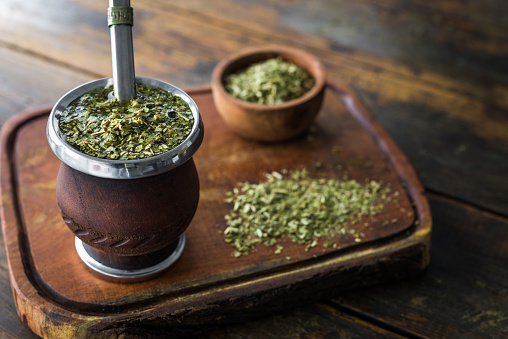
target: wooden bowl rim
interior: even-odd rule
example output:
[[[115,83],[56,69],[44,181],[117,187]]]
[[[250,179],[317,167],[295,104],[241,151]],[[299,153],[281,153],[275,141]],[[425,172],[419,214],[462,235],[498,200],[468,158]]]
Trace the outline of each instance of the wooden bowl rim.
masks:
[[[326,84],[326,77],[324,67],[322,63],[317,57],[299,49],[280,45],[262,45],[264,46],[249,47],[241,50],[225,58],[218,63],[213,72],[212,77],[212,88],[223,98],[248,111],[250,110],[258,112],[263,111],[279,111],[300,105],[311,100],[322,92]],[[288,59],[306,70],[314,78],[315,82],[314,86],[307,92],[303,95],[295,99],[283,103],[275,104],[261,104],[244,101],[233,96],[224,89],[223,82],[224,75],[230,74],[237,70],[242,69],[253,63],[269,59],[278,56]],[[247,62],[247,66],[235,69],[235,65],[249,58],[255,58],[259,55],[259,60]],[[232,72],[227,72],[232,68],[234,69]]]

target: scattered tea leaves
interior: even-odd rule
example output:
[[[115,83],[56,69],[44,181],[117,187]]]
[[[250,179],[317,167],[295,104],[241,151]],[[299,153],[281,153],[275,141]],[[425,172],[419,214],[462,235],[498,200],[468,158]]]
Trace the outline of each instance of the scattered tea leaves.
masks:
[[[294,242],[305,246],[306,251],[316,246],[321,238],[331,239],[338,235],[352,235],[357,243],[365,235],[353,229],[348,229],[348,224],[355,224],[364,216],[374,216],[385,208],[383,203],[390,191],[389,187],[382,187],[382,183],[372,180],[363,185],[354,180],[313,179],[309,177],[307,171],[303,169],[282,174],[275,172],[266,174],[267,181],[256,184],[240,183],[232,192],[227,192],[225,201],[232,204],[233,208],[225,217],[227,227],[224,232],[226,242],[231,244],[235,249],[234,256],[246,255],[254,251],[257,244],[276,246],[275,254],[283,253],[283,247],[277,242],[287,237]],[[330,240],[324,243],[324,247],[338,248],[334,241]]]
[[[238,98],[244,101],[261,104],[276,104],[283,103],[298,98],[307,92],[313,87],[315,82],[312,76],[298,66],[290,62],[285,61],[280,58],[274,58],[266,61],[254,64],[246,69],[234,74],[229,75],[225,80],[224,86],[229,93]]]
[[[177,96],[158,88],[143,84],[136,84],[137,97],[127,104],[121,105],[116,99],[108,100],[108,94],[114,90],[112,86],[98,89],[86,94],[72,102],[62,115],[59,122],[60,129],[64,134],[68,143],[83,153],[100,158],[115,160],[130,160],[150,157],[166,152],[180,144],[190,134],[194,121],[192,113],[187,103]]]

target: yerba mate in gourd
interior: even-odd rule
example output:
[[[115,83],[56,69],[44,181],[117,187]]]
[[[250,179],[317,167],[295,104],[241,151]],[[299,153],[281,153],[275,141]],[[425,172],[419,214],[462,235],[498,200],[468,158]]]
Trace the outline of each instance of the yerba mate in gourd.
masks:
[[[151,157],[166,152],[184,141],[191,131],[194,121],[193,116],[188,104],[179,97],[163,90],[146,84],[136,84],[136,97],[125,103],[121,103],[116,99],[108,98],[113,89],[111,85],[95,90],[82,96],[71,103],[65,110],[60,118],[59,125],[60,129],[66,136],[65,140],[71,145],[83,153],[96,157],[114,160],[131,160]]]
[[[199,199],[199,178],[192,157],[203,141],[203,126],[197,106],[189,95],[177,87],[156,79],[135,76],[132,36],[133,12],[129,0],[109,0],[108,24],[110,28],[113,77],[95,80],[77,87],[65,94],[54,106],[48,119],[47,136],[51,149],[62,162],[56,181],[56,194],[58,206],[64,222],[74,234],[77,254],[93,273],[104,279],[125,282],[136,282],[152,278],[162,273],[180,257],[185,245],[185,230],[189,225],[196,211]]]

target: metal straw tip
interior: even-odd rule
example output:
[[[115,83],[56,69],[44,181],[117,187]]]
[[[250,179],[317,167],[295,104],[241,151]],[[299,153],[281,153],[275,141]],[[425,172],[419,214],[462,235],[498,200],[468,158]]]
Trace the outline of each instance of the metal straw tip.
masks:
[[[108,11],[108,25],[110,28],[112,64],[115,97],[120,101],[128,101],[135,97],[135,77],[133,47],[132,36],[133,12],[129,0],[110,0]]]

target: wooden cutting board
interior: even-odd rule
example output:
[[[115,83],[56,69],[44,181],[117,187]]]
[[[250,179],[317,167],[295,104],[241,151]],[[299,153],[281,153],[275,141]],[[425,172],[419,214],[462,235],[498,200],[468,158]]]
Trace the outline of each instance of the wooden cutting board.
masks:
[[[45,128],[50,108],[45,108],[20,114],[5,124],[1,138],[0,188],[2,195],[2,226],[15,302],[20,318],[37,334],[43,337],[102,337],[122,335],[138,336],[181,334],[203,330],[213,325],[244,320],[314,300],[322,295],[413,276],[422,271],[429,263],[431,216],[422,186],[409,162],[386,132],[354,94],[345,86],[328,83],[323,107],[310,131],[297,139],[277,144],[264,144],[242,139],[230,131],[215,111],[209,86],[188,91],[200,109],[205,127],[205,140],[194,158],[200,178],[200,203],[195,217],[186,232],[187,243],[182,256],[164,275],[152,280],[135,284],[121,284],[100,280],[90,273],[76,254],[73,235],[62,220],[56,203],[55,184],[60,162],[51,151],[46,141]],[[224,202],[225,192],[232,190],[240,181],[258,182],[264,180],[263,172],[306,167],[312,176],[339,179],[346,177],[362,182],[370,178],[389,184],[397,196],[378,216],[366,218],[353,227],[361,236],[361,242],[349,234],[335,238],[338,248],[325,248],[320,244],[306,253],[305,247],[287,241],[281,254],[274,254],[274,248],[261,245],[255,253],[237,258],[232,255],[234,249],[224,241],[225,216],[232,207]]]

